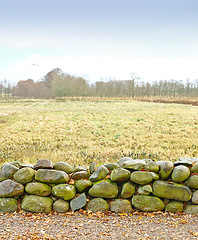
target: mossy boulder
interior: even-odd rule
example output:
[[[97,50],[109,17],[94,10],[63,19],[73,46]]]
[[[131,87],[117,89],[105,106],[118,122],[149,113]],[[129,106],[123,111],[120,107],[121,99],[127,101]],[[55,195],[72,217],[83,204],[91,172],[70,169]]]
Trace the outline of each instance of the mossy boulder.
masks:
[[[87,167],[83,166],[78,166],[73,168],[73,173],[81,171],[88,171]]]
[[[108,169],[103,165],[102,165],[98,167],[95,172],[91,175],[89,179],[90,179],[90,181],[94,182],[99,181],[103,179],[110,173]]]
[[[165,210],[166,211],[173,213],[179,213],[177,212],[181,213],[183,210],[183,202],[174,200],[171,201],[166,205]]]
[[[67,173],[68,174],[72,173],[73,171],[73,167],[67,163],[65,162],[56,162],[53,166],[54,169],[57,170],[63,171]]]
[[[120,196],[122,198],[128,198],[132,197],[135,192],[135,185],[130,181],[127,182],[122,185],[122,188]]]
[[[88,210],[94,212],[104,212],[109,210],[109,205],[107,201],[101,198],[94,198],[88,202],[86,206],[86,210]]]
[[[122,168],[130,170],[140,170],[145,168],[145,161],[143,160],[137,159],[139,160],[132,160],[124,161],[122,165]]]
[[[198,190],[194,192],[192,198],[192,203],[197,204],[198,204]]]
[[[42,182],[52,184],[56,184],[67,183],[69,181],[69,177],[67,173],[63,171],[56,170],[42,169],[38,169],[35,175],[35,180],[39,182]]]
[[[121,183],[126,182],[130,179],[130,173],[131,175],[130,171],[122,168],[115,168],[117,169],[113,169],[112,173],[111,171],[110,179],[115,182]]]
[[[186,181],[185,184],[189,187],[194,189],[198,189],[198,175],[192,175],[194,176],[190,176]]]
[[[174,183],[170,183],[166,181],[158,180],[160,181],[155,181],[153,184],[153,194],[156,196],[163,198],[171,199],[181,201],[186,201],[186,202],[190,200],[192,195],[191,191],[188,187],[181,184]]]
[[[25,188],[25,191],[31,195],[45,196],[49,196],[51,194],[51,190],[50,186],[46,185],[48,184],[37,182],[30,182],[32,183],[28,183]]]
[[[15,166],[14,165],[9,163],[6,163],[2,165],[1,168],[1,177],[5,178],[6,179],[11,179],[15,173],[19,170],[19,168]]]
[[[177,166],[173,169],[171,177],[173,181],[179,183],[184,181],[189,177],[190,173],[190,172],[189,168],[183,165],[178,165],[180,166]]]
[[[75,187],[73,185],[65,184],[59,184],[55,186],[52,189],[52,194],[57,197],[62,198],[67,201],[68,200],[70,200],[74,198],[76,193]]]
[[[159,164],[160,168],[160,178],[163,180],[167,180],[170,176],[172,172],[174,166],[172,162],[168,161],[158,161],[157,164]]]
[[[88,190],[92,185],[92,182],[89,180],[78,180],[75,185],[76,188],[79,193],[81,193]]]
[[[39,213],[49,213],[52,209],[53,200],[52,199],[48,197],[44,197],[32,195],[26,195],[23,200],[21,206],[22,209],[26,211],[29,211]]]
[[[138,194],[145,195],[146,195],[146,196],[151,194],[152,192],[152,187],[149,185],[143,185],[145,186],[140,186],[138,189]]]
[[[79,172],[75,172],[72,176],[73,179],[76,180],[84,179],[89,178],[90,174],[88,171],[77,171]]]
[[[9,162],[9,164],[13,165],[19,168],[21,167],[21,163],[18,161],[12,161],[14,162]]]
[[[69,203],[66,201],[62,199],[59,199],[53,203],[53,210],[59,213],[64,213],[69,211]]]
[[[35,170],[31,169],[33,168],[26,167],[21,169],[20,169],[14,174],[13,178],[18,182],[22,184],[26,184],[32,181],[33,181],[35,174]]]
[[[132,198],[132,204],[134,207],[134,208],[144,212],[148,212],[159,211],[163,210],[165,206],[163,202],[160,198],[152,196],[136,195],[135,194]]]
[[[75,198],[70,201],[70,207],[72,211],[78,210],[82,208],[86,205],[87,201],[87,199],[85,193],[83,193],[81,194]]]
[[[155,173],[151,172],[140,171],[136,171],[132,173],[130,179],[133,182],[138,184],[143,185],[147,184],[153,181],[153,180],[157,180],[159,179],[159,175]]]
[[[184,207],[184,208],[183,212],[189,214],[198,214],[198,205],[194,205],[186,204]]]
[[[118,163],[107,163],[103,165],[110,171],[112,171],[112,170],[120,167]]]
[[[118,164],[121,168],[122,166],[122,164],[127,161],[133,161],[133,159],[129,157],[123,157],[119,160]]]
[[[0,198],[0,212],[12,212],[17,211],[17,200],[13,198]]]
[[[131,203],[129,200],[125,199],[117,199],[113,200],[110,204],[110,210],[113,212],[119,213],[132,212],[132,208]]]
[[[146,162],[145,166],[145,170],[148,171],[156,173],[159,173],[159,164],[158,163],[154,161],[149,159],[145,159],[145,164]]]
[[[88,194],[93,197],[106,198],[116,198],[118,195],[118,188],[117,184],[113,182],[110,180],[101,180],[103,181],[96,182],[89,190]]]
[[[24,190],[24,186],[22,184],[15,182],[10,179],[8,179],[0,183],[0,198],[3,197],[15,197],[23,195]]]
[[[197,162],[194,164],[193,165],[191,168],[191,172],[196,173],[198,173],[198,162]]]

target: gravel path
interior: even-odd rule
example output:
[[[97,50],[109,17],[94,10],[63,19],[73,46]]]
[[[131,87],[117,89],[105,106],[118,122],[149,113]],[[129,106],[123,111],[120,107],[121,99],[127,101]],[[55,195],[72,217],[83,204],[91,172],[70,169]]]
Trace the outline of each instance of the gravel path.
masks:
[[[80,211],[75,213],[59,214],[55,213],[49,214],[39,214],[19,212],[20,213],[0,213],[0,239],[65,239],[69,240],[82,239],[141,239],[198,239],[198,217],[195,215],[175,214],[161,213],[143,213],[135,212],[131,214],[97,213],[96,214],[89,212]]]

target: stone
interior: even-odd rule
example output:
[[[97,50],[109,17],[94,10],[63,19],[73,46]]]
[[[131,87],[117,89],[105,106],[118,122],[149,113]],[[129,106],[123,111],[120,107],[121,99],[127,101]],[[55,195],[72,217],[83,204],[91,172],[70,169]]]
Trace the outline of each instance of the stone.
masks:
[[[26,184],[34,180],[35,172],[36,171],[31,168],[27,167],[24,168],[20,169],[14,174],[13,178],[18,182],[22,184]]]
[[[76,188],[79,193],[85,192],[86,191],[92,186],[92,182],[89,180],[78,180],[75,185]]]
[[[0,182],[1,182],[7,179],[8,178],[3,177],[1,174],[1,168],[0,170]]]
[[[132,212],[132,208],[131,203],[129,200],[125,199],[116,199],[110,203],[110,209],[112,212],[121,213],[128,213]]]
[[[120,167],[118,163],[107,163],[103,165],[110,171],[112,171],[112,170]]]
[[[87,203],[86,207],[86,211],[87,210],[94,212],[104,212],[109,211],[109,205],[106,200],[105,200],[101,198],[95,198],[91,200]]]
[[[191,191],[188,187],[181,184],[174,183],[170,183],[166,181],[158,180],[153,183],[153,195],[157,196],[158,197],[170,199],[187,202],[188,201],[190,200],[192,195]]]
[[[28,167],[28,168],[32,168],[32,170],[34,165],[30,164],[21,164],[20,167],[20,169]]]
[[[198,161],[198,158],[192,157],[181,157],[177,160],[180,161],[191,161],[193,163]]]
[[[75,198],[70,201],[70,207],[72,211],[78,210],[82,208],[86,205],[87,201],[87,199],[85,193],[80,194],[78,197]]]
[[[140,186],[138,189],[138,194],[145,195],[147,196],[151,194],[152,192],[152,187],[149,185],[143,185],[145,186]]]
[[[12,161],[14,162],[9,162],[9,164],[13,165],[19,168],[20,168],[21,164],[19,161]]]
[[[176,166],[173,170],[171,177],[173,181],[179,183],[184,181],[188,178],[190,174],[190,170],[188,169],[189,168],[183,165],[178,165],[180,166]]]
[[[192,196],[192,203],[197,204],[198,204],[198,190],[194,192]]]
[[[67,201],[68,200],[70,200],[74,198],[76,194],[76,191],[74,186],[73,185],[65,184],[57,184],[59,185],[55,185],[52,189],[52,194],[57,197],[62,198]]]
[[[131,198],[135,192],[135,185],[130,181],[127,182],[122,185],[122,188],[120,196],[122,198]]]
[[[10,179],[8,179],[0,183],[0,198],[3,197],[15,197],[23,195],[24,190],[24,186],[22,184],[15,182]]]
[[[19,168],[9,163],[6,163],[2,165],[1,168],[1,177],[6,178],[4,179],[9,179],[13,178],[13,176],[19,169]]]
[[[52,199],[48,197],[44,197],[32,195],[26,195],[22,201],[21,208],[26,211],[34,212],[39,213],[50,213],[50,212],[52,209],[53,200]]]
[[[35,178],[36,181],[52,184],[54,184],[67,183],[69,181],[69,177],[67,173],[63,171],[55,170],[44,169],[40,169],[36,171]]]
[[[62,199],[59,199],[53,203],[53,210],[59,213],[65,213],[69,211],[69,203],[66,201]]]
[[[80,171],[88,171],[88,169],[84,166],[77,166],[79,167],[74,167],[73,172],[74,173]]]
[[[93,197],[108,198],[116,198],[118,195],[118,188],[117,184],[113,182],[110,180],[101,180],[103,181],[96,182],[89,190],[88,194]]]
[[[50,186],[46,185],[48,184],[37,182],[31,182],[27,184],[25,188],[25,190],[28,194],[32,195],[45,196],[49,196],[51,194],[51,190]]]
[[[198,214],[198,205],[192,205],[188,204],[190,205],[186,204],[184,207],[183,212],[189,214]]]
[[[72,176],[72,179],[77,180],[89,178],[90,174],[89,172],[85,171],[77,171],[79,172],[75,172]]]
[[[122,168],[115,168],[111,173],[110,178],[112,181],[120,183],[127,182],[130,178],[130,173],[131,175],[130,171]]]
[[[178,160],[180,161],[176,161],[173,163],[175,167],[176,166],[182,165],[185,166],[192,166],[192,161],[190,160]]]
[[[133,161],[133,159],[129,157],[124,157],[120,159],[118,163],[119,166],[122,167],[122,164],[126,161]]]
[[[190,176],[186,181],[185,184],[189,187],[193,189],[198,189],[198,175],[192,175],[194,176]]]
[[[36,170],[41,169],[52,169],[53,167],[53,165],[51,161],[46,159],[40,159],[42,160],[38,160],[38,162],[32,167]]]
[[[95,172],[94,171],[96,170],[96,163],[94,162],[92,162],[89,167],[90,172],[91,174]]]
[[[163,180],[167,180],[170,176],[172,172],[173,168],[173,163],[169,161],[158,161],[157,164],[159,164],[160,168],[160,178]]]
[[[104,166],[102,165],[98,167],[94,173],[90,176],[89,180],[93,182],[99,181],[103,179],[110,173],[109,170]]]
[[[146,162],[145,166],[145,170],[148,171],[156,173],[159,173],[159,164],[158,166],[157,162],[154,161],[149,159],[144,159],[145,163]]]
[[[17,200],[13,198],[0,198],[0,212],[12,212],[17,211]]]
[[[157,180],[159,179],[159,175],[155,173],[151,172],[140,171],[136,171],[132,173],[130,179],[133,182],[138,184],[143,185],[147,184],[153,181],[153,180]]]
[[[165,211],[167,211],[173,213],[179,213],[177,212],[181,213],[183,210],[183,202],[174,200],[170,201],[165,207]]]
[[[194,173],[198,173],[198,162],[197,162],[194,164],[193,165],[191,168],[191,172]]]
[[[139,160],[130,160],[123,162],[122,167],[122,168],[130,170],[140,170],[145,168],[145,161],[143,160],[137,159]]]
[[[144,212],[152,212],[159,211],[163,210],[165,206],[163,202],[160,198],[152,196],[136,195],[135,194],[132,198],[132,204],[134,208]]]
[[[67,174],[71,174],[73,171],[73,167],[67,163],[63,162],[56,162],[53,166],[54,169],[57,170],[63,171],[67,173]]]

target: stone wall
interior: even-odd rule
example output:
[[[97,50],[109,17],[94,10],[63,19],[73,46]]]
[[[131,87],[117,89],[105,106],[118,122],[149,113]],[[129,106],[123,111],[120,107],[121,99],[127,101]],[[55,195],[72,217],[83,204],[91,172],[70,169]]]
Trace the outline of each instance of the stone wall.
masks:
[[[132,159],[124,156],[118,163],[107,163],[97,167],[95,163],[91,163],[89,167],[82,166],[74,167],[64,162],[58,162],[54,164],[49,160],[44,159],[39,161],[34,165],[27,165],[21,164],[17,161],[3,164],[0,171],[0,212],[12,212],[21,209],[28,211],[40,213],[47,213],[54,211],[61,213],[83,209],[89,210],[95,212],[99,211],[103,212],[107,211],[118,212],[131,212],[135,209],[141,211],[149,212],[158,211],[181,212],[198,214],[198,158],[181,158],[177,161],[173,163],[169,161],[162,161],[156,162],[149,159]]]

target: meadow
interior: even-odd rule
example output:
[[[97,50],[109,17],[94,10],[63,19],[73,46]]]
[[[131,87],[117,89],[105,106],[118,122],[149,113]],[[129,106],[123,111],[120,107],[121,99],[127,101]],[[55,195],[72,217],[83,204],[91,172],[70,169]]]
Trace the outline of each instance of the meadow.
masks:
[[[0,163],[17,160],[23,163],[34,163],[39,159],[49,159],[54,162],[63,161],[70,163],[72,165],[87,165],[94,160],[98,165],[107,162],[117,162],[122,156],[129,156],[133,158],[148,158],[156,160],[167,160],[174,161],[182,156],[198,157],[198,107],[189,105],[146,102],[127,100],[107,100],[100,101],[96,99],[84,101],[42,100],[37,100],[5,99],[0,101]]]

